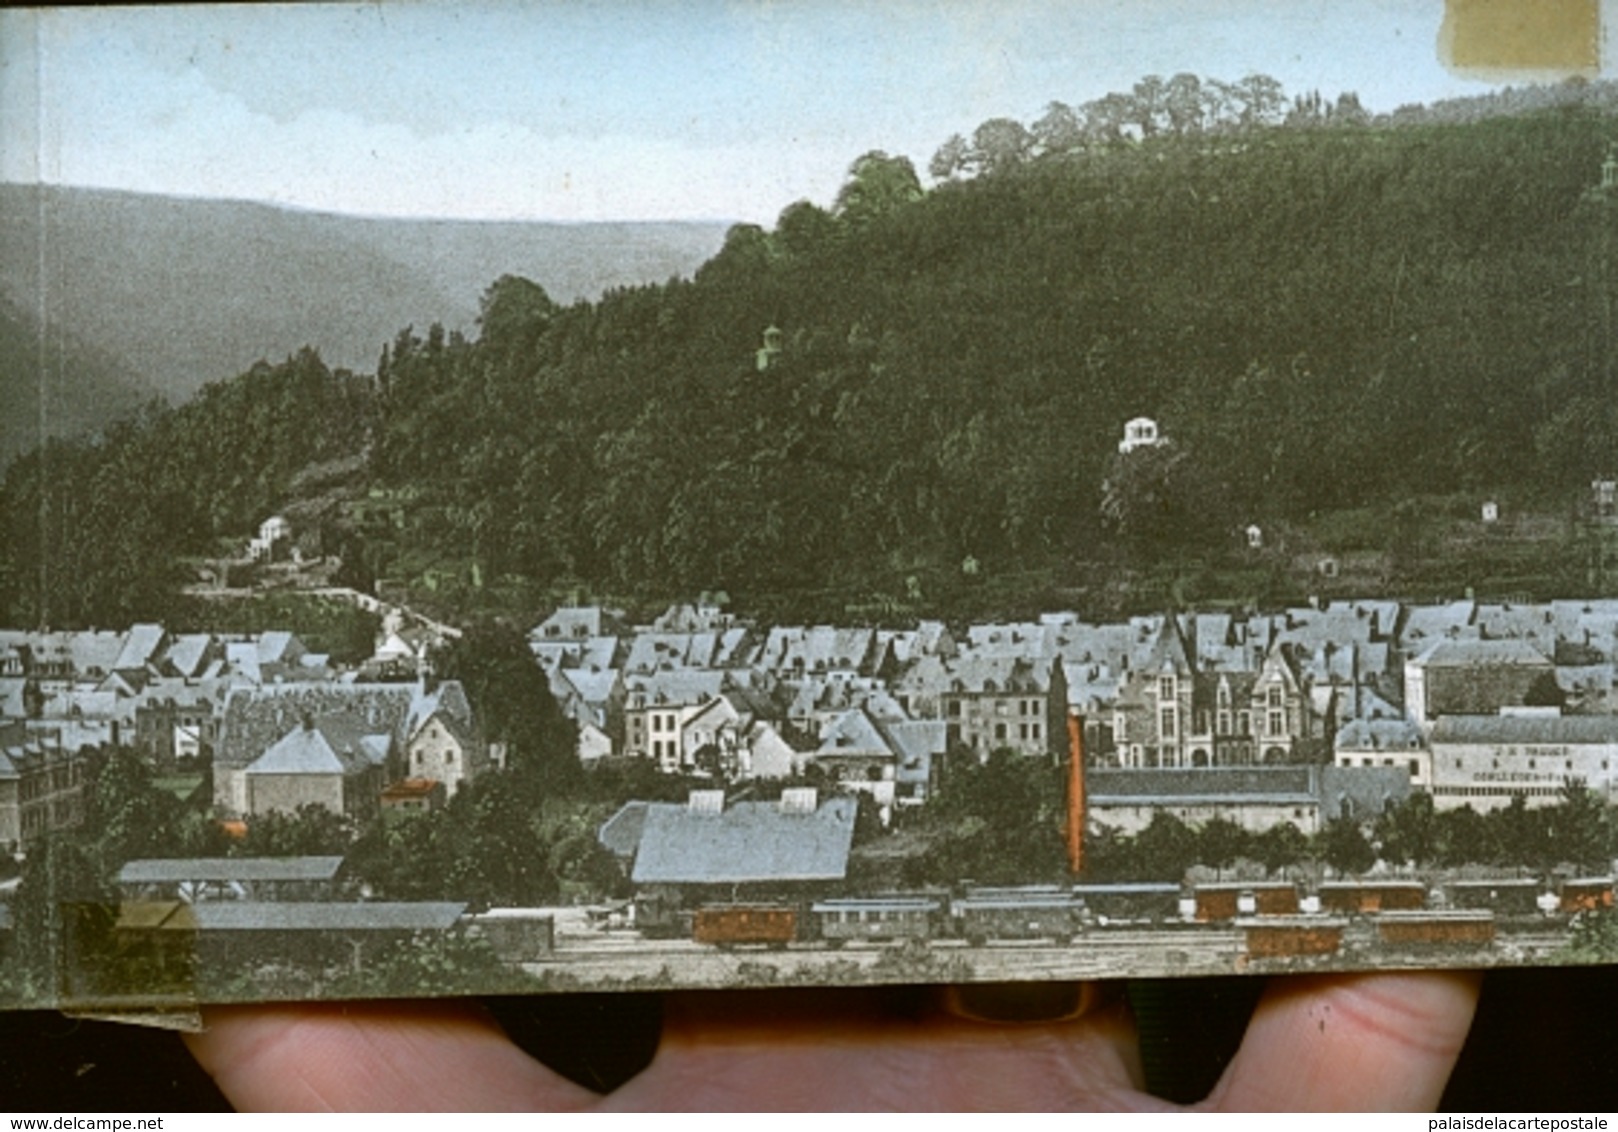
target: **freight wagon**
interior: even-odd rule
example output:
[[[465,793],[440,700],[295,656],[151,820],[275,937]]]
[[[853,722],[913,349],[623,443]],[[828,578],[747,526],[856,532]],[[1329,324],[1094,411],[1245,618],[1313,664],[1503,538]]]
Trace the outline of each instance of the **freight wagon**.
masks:
[[[1614,904],[1614,877],[1580,878],[1566,880],[1562,883],[1558,896],[1558,909],[1561,914],[1571,915],[1579,912],[1613,908]]]
[[[1428,899],[1428,887],[1420,881],[1346,881],[1322,882],[1317,889],[1321,912],[1345,915],[1367,914],[1396,910],[1417,910],[1425,907]]]
[[[1378,941],[1389,948],[1482,947],[1492,944],[1495,937],[1495,914],[1487,909],[1382,912],[1375,919]]]
[[[1263,883],[1218,883],[1198,885],[1194,891],[1195,919],[1200,922],[1215,922],[1233,920],[1239,916],[1258,915],[1289,915],[1299,912],[1299,899],[1296,885],[1291,883],[1267,882]]]
[[[791,904],[715,904],[698,907],[692,919],[692,938],[699,943],[712,944],[726,949],[743,945],[762,945],[781,950],[796,938],[798,929],[798,909]]]
[[[1339,918],[1312,916],[1274,916],[1239,921],[1238,925],[1244,934],[1246,954],[1254,958],[1300,958],[1336,954],[1341,945],[1345,921]]]

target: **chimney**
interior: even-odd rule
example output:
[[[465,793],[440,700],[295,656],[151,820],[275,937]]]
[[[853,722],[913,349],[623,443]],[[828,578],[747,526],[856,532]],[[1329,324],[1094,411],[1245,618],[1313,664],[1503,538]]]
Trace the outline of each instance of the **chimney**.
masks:
[[[688,809],[690,813],[719,814],[724,811],[725,792],[721,790],[691,790],[688,796]]]
[[[817,789],[812,787],[785,788],[781,794],[779,802],[779,812],[783,814],[812,814],[816,812],[818,800]]]
[[[1069,871],[1075,877],[1082,875],[1084,865],[1083,850],[1086,816],[1085,778],[1083,732],[1084,720],[1082,715],[1070,711],[1066,720],[1069,742],[1069,762],[1066,835]]]

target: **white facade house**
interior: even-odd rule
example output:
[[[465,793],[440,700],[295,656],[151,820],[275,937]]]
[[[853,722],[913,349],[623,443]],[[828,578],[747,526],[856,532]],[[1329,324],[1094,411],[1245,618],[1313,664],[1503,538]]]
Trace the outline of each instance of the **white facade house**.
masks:
[[[1136,417],[1127,422],[1124,427],[1124,435],[1118,446],[1119,454],[1126,454],[1142,447],[1151,447],[1162,443],[1157,422],[1148,417]]]

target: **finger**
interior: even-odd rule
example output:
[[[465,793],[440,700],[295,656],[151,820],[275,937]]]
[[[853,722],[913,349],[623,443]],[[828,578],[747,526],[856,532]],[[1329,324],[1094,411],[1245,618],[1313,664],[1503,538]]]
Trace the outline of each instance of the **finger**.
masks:
[[[1268,988],[1253,1017],[1241,1047],[1205,1106],[1236,1111],[1374,1110],[1416,1111],[1435,1107],[1463,1044],[1476,1006],[1479,978],[1475,973],[1443,972],[1435,973],[1389,973],[1278,979]]]
[[[205,1032],[185,1038],[192,1052],[236,1109],[286,1111],[486,1111],[577,1108],[596,1099],[592,1093],[565,1080],[521,1052],[485,1013],[467,1002],[352,1004],[212,1008],[204,1011]]]
[[[663,1042],[650,1068],[608,1099],[613,1107],[657,1109],[891,1110],[1113,1109],[1156,1104],[1134,1091],[1140,1077],[1132,1020],[1121,998],[1076,1021],[1009,1026],[976,1022],[939,1013],[922,987],[905,996],[879,992],[762,992],[671,996],[666,1007]]]

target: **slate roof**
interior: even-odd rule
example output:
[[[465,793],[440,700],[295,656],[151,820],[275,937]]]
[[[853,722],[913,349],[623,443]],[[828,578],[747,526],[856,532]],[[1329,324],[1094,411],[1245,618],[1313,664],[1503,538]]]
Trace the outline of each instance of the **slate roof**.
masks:
[[[631,801],[626,803],[601,826],[598,832],[598,841],[616,856],[627,859],[633,855],[638,847],[645,824],[647,811],[652,804],[644,801]]]
[[[854,798],[840,797],[823,802],[813,814],[783,814],[776,802],[739,802],[718,813],[698,813],[678,804],[649,804],[632,872],[635,884],[728,884],[836,880],[845,877],[853,833],[856,806]]]
[[[1411,721],[1401,718],[1366,718],[1351,720],[1339,729],[1334,741],[1334,748],[1339,751],[1347,750],[1362,751],[1408,751],[1422,748],[1421,730]]]
[[[1317,782],[1310,767],[1265,767],[1170,769],[1091,769],[1086,776],[1086,793],[1092,804],[1164,804],[1182,800],[1208,803],[1249,801],[1294,804],[1316,801]]]
[[[227,664],[232,673],[243,681],[256,685],[262,682],[262,675],[256,646],[250,642],[228,642],[225,647]]]
[[[114,670],[142,669],[154,659],[155,654],[166,635],[166,630],[159,624],[142,623],[132,626],[126,635],[118,656],[112,666]]]
[[[634,674],[626,677],[630,709],[689,706],[705,703],[721,693],[724,683],[724,673],[716,670],[674,669],[651,674]]]
[[[1517,639],[1492,640],[1474,639],[1440,640],[1408,663],[1431,668],[1492,667],[1509,665],[1549,668],[1552,662],[1545,654],[1528,643]]]
[[[445,720],[456,737],[464,742],[469,741],[472,724],[471,706],[462,684],[457,679],[440,682],[430,693],[418,684],[416,693],[412,698],[403,733],[403,738],[410,739],[436,715]]]
[[[200,675],[200,668],[207,655],[212,639],[208,633],[180,635],[174,640],[163,657],[167,665],[180,676],[191,677]]]
[[[581,699],[591,705],[605,705],[611,700],[619,685],[619,673],[617,669],[565,668],[562,673],[566,680]]]
[[[1473,623],[1476,610],[1473,601],[1461,601],[1439,606],[1414,606],[1407,609],[1403,625],[1399,632],[1400,643],[1407,648],[1420,647],[1426,642],[1446,637],[1454,638],[1477,637],[1479,632]]]
[[[215,770],[243,769],[266,753],[270,747],[300,725],[306,715],[319,722],[339,716],[351,717],[368,734],[397,733],[417,693],[418,684],[352,684],[310,683],[233,689],[226,698],[214,754]]]
[[[191,906],[197,928],[203,932],[319,930],[358,932],[367,931],[443,931],[453,927],[465,912],[465,903],[439,902],[330,902],[286,901],[275,902],[205,901]]]
[[[345,760],[317,726],[299,726],[291,731],[246,768],[248,774],[345,774],[351,772],[357,760],[350,758]]]
[[[832,718],[823,730],[820,744],[813,754],[816,759],[847,757],[869,757],[894,758],[897,752],[880,731],[874,721],[864,710],[854,709]]]
[[[1581,744],[1618,743],[1618,716],[1485,715],[1477,716],[1448,715],[1439,717],[1432,731],[1432,743],[1551,744]]]
[[[124,884],[176,883],[190,881],[229,882],[329,881],[335,878],[345,859],[339,856],[297,856],[299,857],[173,858],[138,859],[127,862],[119,872],[118,882]]]
[[[560,607],[531,630],[529,636],[539,640],[578,639],[618,635],[623,629],[620,615],[597,606]]]

